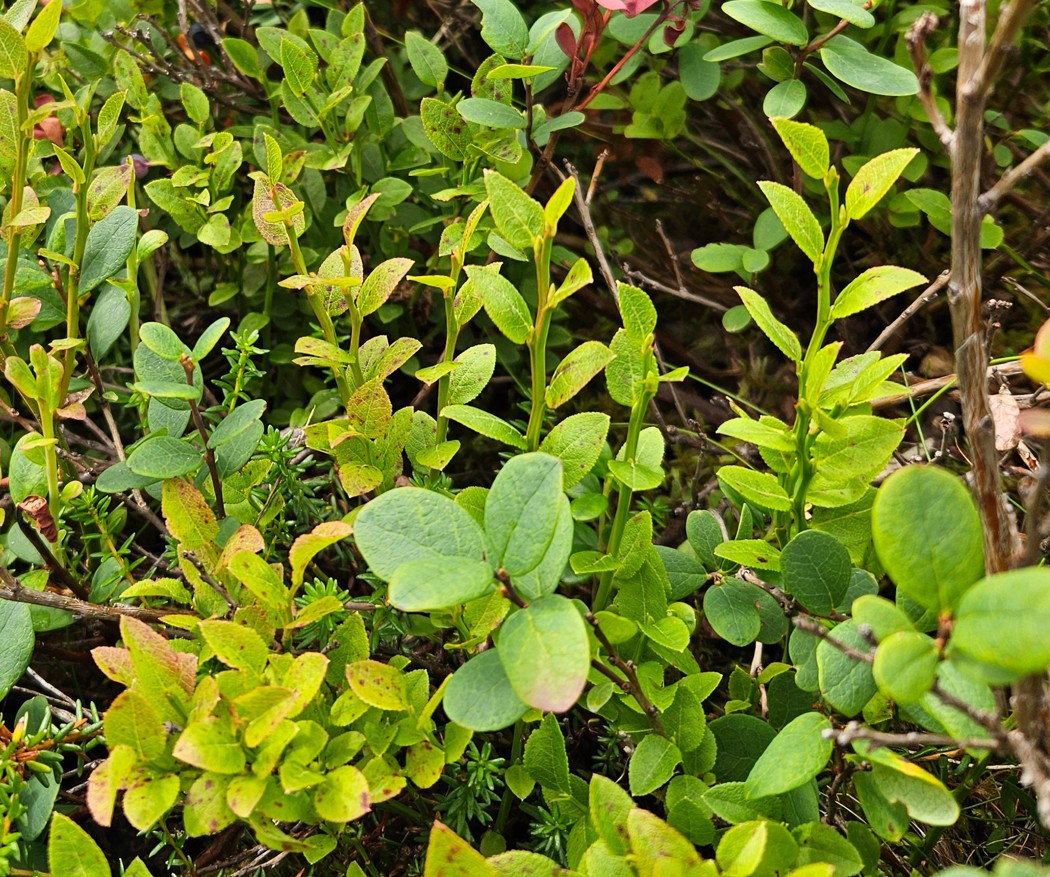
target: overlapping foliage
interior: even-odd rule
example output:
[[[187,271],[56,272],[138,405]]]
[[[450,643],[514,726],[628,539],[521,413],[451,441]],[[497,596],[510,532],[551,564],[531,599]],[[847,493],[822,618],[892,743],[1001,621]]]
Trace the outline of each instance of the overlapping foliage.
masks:
[[[951,844],[988,844],[976,863],[1007,877],[1039,870],[999,855],[1026,833],[1025,851],[1041,856],[1037,797],[1047,807],[1047,742],[1031,735],[1023,686],[1041,685],[1049,668],[1050,576],[1035,562],[1047,480],[1039,468],[1025,497],[1029,559],[1006,571],[989,554],[987,493],[975,503],[960,474],[966,458],[907,456],[919,418],[907,353],[858,352],[860,313],[880,329],[887,301],[918,286],[933,295],[931,258],[889,243],[930,224],[932,242],[963,209],[945,191],[943,169],[967,159],[936,89],[960,50],[917,11],[814,0],[486,0],[451,5],[442,26],[363,4],[11,3],[0,19],[0,187],[5,197],[0,352],[9,502],[0,562],[0,874],[869,875],[963,864]],[[677,389],[692,374],[665,361],[660,300],[608,254],[627,252],[633,229],[595,220],[599,168],[595,144],[611,136],[690,154],[690,170],[736,177],[752,243],[690,240],[694,265],[716,284],[726,274],[723,329],[762,347],[795,394],[778,416],[725,388],[733,402],[707,429],[687,417]],[[1040,122],[1012,107],[988,120],[999,136],[989,164],[1007,169],[977,216],[976,249],[999,250],[1036,275],[989,213],[1046,156]],[[732,107],[771,162],[760,172],[693,120]],[[1003,11],[998,52],[1038,50]],[[1045,329],[1022,362],[1033,382],[1047,383]],[[1020,421],[1030,437],[1045,430],[1037,408]],[[990,774],[992,753],[1026,766]],[[588,185],[564,158],[597,167]]]

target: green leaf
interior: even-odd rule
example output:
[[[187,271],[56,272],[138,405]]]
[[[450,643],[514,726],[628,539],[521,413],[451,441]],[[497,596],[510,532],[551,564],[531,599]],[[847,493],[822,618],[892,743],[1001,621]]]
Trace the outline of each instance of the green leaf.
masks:
[[[526,251],[532,249],[544,233],[544,223],[543,208],[517,185],[497,172],[486,169],[484,175],[486,191],[490,202],[490,212],[502,237],[515,248]],[[499,2],[509,2],[509,0],[499,0]]]
[[[624,835],[623,828],[628,814],[635,806],[629,794],[613,781],[596,771],[592,773],[589,789],[589,808],[591,821],[600,838],[614,854],[623,855],[628,852],[627,839]]]
[[[93,225],[88,233],[80,273],[80,295],[89,292],[124,268],[135,243],[138,233],[138,211],[126,205],[118,205],[106,216]]]
[[[34,650],[35,638],[30,607],[28,604],[4,600],[0,602],[0,699],[4,698],[22,676],[29,665]]]
[[[246,754],[240,743],[235,738],[228,719],[224,721],[214,716],[210,716],[202,720],[191,723],[184,729],[175,743],[172,754],[181,761],[204,770],[225,775],[242,773],[246,764]]]
[[[370,706],[389,711],[400,711],[408,709],[409,705],[405,691],[405,676],[393,665],[371,660],[362,660],[347,665],[346,674],[351,690],[362,700]]]
[[[343,765],[326,772],[324,779],[314,790],[313,803],[318,815],[326,821],[344,823],[361,817],[371,809],[369,783],[363,774],[353,766]]]
[[[28,53],[35,54],[48,46],[56,33],[62,10],[62,5],[52,9],[49,4],[42,8],[30,25],[26,33],[25,42]]]
[[[631,757],[628,769],[628,777],[631,794],[636,797],[648,795],[665,785],[670,779],[675,769],[681,762],[681,753],[677,747],[667,739],[656,734],[648,734],[638,745]]]
[[[842,35],[835,35],[820,50],[821,59],[830,73],[843,82],[868,93],[880,95],[895,96],[914,95],[919,90],[917,77],[912,72],[879,55],[872,54],[862,45]]]
[[[802,20],[797,16],[777,3],[760,0],[728,0],[721,8],[725,14],[755,31],[780,43],[799,46],[805,45],[809,39],[807,30]]]
[[[866,479],[880,473],[903,438],[903,429],[898,423],[872,415],[853,415],[840,418],[837,422],[842,431],[834,434],[827,432],[820,434],[814,443],[813,457],[817,465],[818,474],[813,483],[820,486],[853,478]]]
[[[311,50],[302,48],[290,39],[283,39],[280,44],[279,58],[274,59],[280,63],[284,73],[284,81],[295,96],[303,96],[310,87],[317,73],[318,61],[316,54]]]
[[[760,633],[761,620],[755,604],[757,593],[756,587],[734,578],[724,578],[720,584],[715,583],[704,593],[703,606],[705,616],[716,633],[730,644],[741,647],[754,642]]]
[[[203,125],[210,116],[210,105],[207,97],[201,89],[189,82],[183,82],[180,86],[180,97],[189,119],[198,125]]]
[[[600,456],[609,429],[610,419],[608,415],[598,412],[583,412],[570,416],[556,425],[544,439],[539,448],[541,452],[557,457],[561,460],[563,473],[563,489],[567,490],[581,480],[589,473]]]
[[[754,444],[761,448],[790,453],[796,449],[796,443],[790,430],[783,422],[773,417],[763,416],[758,421],[745,417],[739,417],[726,421],[718,427],[717,433]]]
[[[19,31],[15,28],[6,19],[0,18],[0,78],[7,79],[16,79],[27,69],[29,60],[27,46]]]
[[[499,877],[498,872],[484,857],[442,823],[436,820],[429,838],[424,872],[424,877]]]
[[[571,549],[571,523],[566,527],[568,500],[563,494],[561,461],[547,454],[531,453],[515,457],[505,464],[494,481],[485,504],[486,557],[493,568],[502,569],[527,600],[549,593],[557,587],[557,578],[566,565]],[[528,576],[541,567],[551,569],[555,575],[552,581],[534,582]]]
[[[628,284],[618,283],[619,307],[626,335],[631,340],[642,342],[655,331],[657,319],[657,312],[649,296],[639,288]]]
[[[490,650],[473,657],[454,673],[445,691],[443,705],[446,714],[452,722],[475,731],[484,732],[500,730],[513,724],[527,711],[528,707],[517,695],[512,687],[496,650]]]
[[[483,40],[497,53],[508,58],[519,59],[526,53],[529,45],[529,33],[527,24],[515,5],[511,0],[471,0],[482,11],[482,24],[481,35]]]
[[[808,782],[819,774],[827,764],[833,749],[832,741],[823,738],[823,732],[832,728],[830,720],[816,712],[808,712],[794,719],[783,728],[758,759],[748,776],[745,786],[748,796],[754,799],[783,794]]]
[[[405,611],[432,611],[451,608],[486,595],[494,589],[493,571],[487,561],[463,557],[443,557],[439,559],[428,558],[409,561],[401,564],[390,579],[387,596],[390,604]]]
[[[723,466],[717,473],[719,480],[738,493],[746,500],[766,509],[777,511],[788,511],[791,507],[791,499],[773,474],[763,472],[759,472],[739,466]]]
[[[581,257],[574,263],[567,273],[565,279],[549,299],[550,306],[554,307],[569,298],[572,294],[593,282],[593,276],[591,268],[587,260]]]
[[[528,338],[532,328],[532,316],[521,294],[510,281],[499,273],[500,263],[484,266],[466,266],[465,271],[481,297],[486,313],[496,326],[509,340],[518,345],[524,344]]]
[[[937,466],[910,466],[890,476],[878,491],[872,511],[872,535],[879,559],[900,591],[923,607],[942,612],[956,608],[966,592],[984,573],[983,533],[977,508],[969,491],[957,477]]]
[[[585,341],[565,356],[556,368],[546,392],[545,400],[548,407],[556,408],[572,398],[615,357],[607,346],[597,340]]]
[[[214,541],[218,534],[218,525],[214,514],[201,493],[190,482],[180,479],[172,479],[163,483],[162,508],[166,524],[174,537],[187,549],[196,550]]]
[[[894,266],[879,266],[865,271],[846,286],[838,296],[832,307],[831,315],[832,319],[837,319],[858,313],[892,296],[926,282],[927,278],[915,271]]]
[[[974,584],[958,602],[950,648],[953,656],[957,653],[987,666],[1012,679],[1041,672],[1050,664],[1050,641],[1046,636],[1047,625],[1050,621],[1050,570],[1043,568],[1027,568],[989,576]]]
[[[159,480],[174,478],[196,471],[202,464],[202,454],[185,441],[168,435],[161,435],[156,437],[152,437],[137,446],[128,457],[127,464],[132,473]]]
[[[813,8],[849,22],[862,28],[869,28],[874,26],[876,19],[861,3],[852,2],[852,0],[807,0],[808,5]]]
[[[539,726],[530,734],[525,746],[524,755],[524,764],[530,775],[543,789],[545,793],[556,792],[571,794],[569,766],[565,742],[559,723],[552,713],[547,713]]]
[[[534,601],[528,607],[513,614],[503,624],[496,650],[514,693],[526,704],[534,708],[552,712],[563,712],[571,708],[582,693],[590,666],[590,650],[585,622],[573,603],[560,595],[550,595]]]
[[[851,578],[851,563],[848,551],[835,537],[818,530],[806,530],[794,537],[783,550],[780,567],[784,590],[793,596],[807,609],[817,615],[830,615],[846,596]]]
[[[880,690],[889,698],[902,704],[919,702],[934,684],[939,659],[938,650],[933,640],[924,634],[913,631],[901,631],[892,634],[880,641],[875,656],[873,667],[874,679]]]
[[[448,398],[449,404],[464,404],[471,401],[478,396],[488,383],[494,371],[496,362],[496,347],[491,344],[479,344],[466,349],[455,358],[458,367],[451,372]]]
[[[466,121],[492,128],[516,130],[524,129],[526,125],[526,119],[520,111],[500,102],[482,98],[467,98],[456,104],[456,109]]]
[[[260,80],[264,79],[264,74],[260,65],[257,48],[245,40],[234,37],[227,37],[221,40],[222,47],[229,57],[233,64],[239,71],[247,76]]]
[[[852,716],[858,713],[877,691],[871,664],[847,654],[823,638],[816,649],[819,685],[821,693],[835,709],[847,716]],[[859,631],[855,621],[847,621],[840,624],[829,633],[829,637],[864,655],[870,650],[870,644]]]
[[[520,432],[507,422],[485,410],[466,405],[449,405],[442,410],[441,415],[448,419],[466,426],[476,432],[487,437],[519,449],[524,450],[526,443]]]
[[[807,87],[801,80],[789,79],[775,85],[766,95],[763,101],[763,114],[772,117],[781,117],[789,119],[801,112],[807,100]]]
[[[65,877],[100,877],[111,874],[111,869],[102,851],[88,833],[81,828],[69,817],[59,812],[55,812],[51,821],[51,829],[48,841],[48,860],[50,869],[53,874],[61,874]],[[3,32],[0,27],[0,41]],[[0,23],[6,24],[1,18]]]
[[[679,77],[686,94],[691,100],[700,101],[707,100],[715,95],[721,80],[721,71],[718,65],[709,61],[704,58],[704,49],[696,42],[685,45],[678,49],[678,57]]]
[[[436,88],[443,86],[448,73],[448,64],[441,49],[425,38],[416,30],[405,32],[405,46],[407,55],[414,72],[423,84]]]
[[[354,528],[342,521],[321,522],[309,532],[298,536],[293,543],[289,553],[289,561],[291,568],[291,581],[294,589],[300,587],[304,580],[306,567],[319,552],[352,534]]]
[[[713,865],[703,862],[691,842],[661,819],[648,811],[636,808],[627,813],[627,831],[632,852],[631,859],[638,875],[661,875],[667,873],[664,866],[672,863],[671,874],[711,875],[715,873]]]
[[[815,264],[820,260],[825,243],[818,220],[801,196],[788,187],[776,182],[760,181],[758,185],[786,230],[803,253]]]
[[[434,98],[424,98],[420,105],[420,115],[425,135],[441,154],[454,161],[464,161],[467,156],[467,151],[472,139],[469,126],[452,105]]]
[[[712,512],[705,510],[697,510],[689,513],[686,523],[686,531],[688,542],[694,551],[697,557],[707,570],[712,571],[720,567],[718,558],[714,555],[714,549],[725,541],[726,537],[721,524]]]
[[[218,658],[229,667],[261,674],[269,655],[268,646],[256,631],[242,624],[221,620],[204,620],[198,626],[198,630]]]
[[[863,165],[854,176],[847,189],[845,197],[845,205],[849,219],[859,219],[872,210],[888,192],[912,160],[920,151],[915,148],[905,148],[890,151],[877,156]]]
[[[99,295],[91,309],[91,313],[87,320],[87,342],[92,356],[99,362],[127,328],[131,313],[131,309],[126,292],[113,286],[106,286]]]
[[[362,316],[373,313],[383,305],[401,282],[413,265],[413,260],[406,258],[395,258],[384,261],[371,271],[356,294],[356,302]]]
[[[783,354],[794,362],[800,362],[802,355],[801,345],[796,334],[774,316],[764,298],[758,293],[746,287],[736,285],[735,289],[749,313],[763,332]]]
[[[728,830],[722,838],[716,851],[716,860],[725,875],[743,875],[782,873],[787,871],[798,855],[797,844],[787,829],[778,823],[763,820],[744,822]]]
[[[404,562],[419,560],[440,561],[446,557],[482,560],[484,556],[485,538],[481,528],[470,514],[446,496],[418,488],[401,488],[384,493],[365,505],[354,522],[354,534],[358,548],[373,572],[388,582]]]
[[[827,137],[821,129],[813,125],[793,121],[783,118],[772,118],[771,123],[781,138],[788,150],[803,172],[814,179],[822,180],[828,171],[830,164],[830,153]]]
[[[954,824],[960,813],[959,805],[941,781],[920,767],[884,749],[867,751],[863,746],[857,746],[858,750],[872,765],[872,777],[879,793],[889,802],[902,804],[911,818],[931,825],[948,826]]]
[[[833,828],[818,822],[811,822],[796,828],[793,832],[800,845],[798,858],[795,863],[796,868],[820,863],[821,867],[831,866],[834,870],[834,877],[851,877],[860,873],[864,868],[864,863],[856,848]],[[854,839],[855,834],[851,830],[849,838]],[[850,828],[860,823],[849,823]],[[815,873],[810,877],[818,877]]]
[[[754,36],[726,42],[706,52],[703,56],[704,61],[715,63],[733,59],[765,47],[774,41],[770,38],[765,36]]]

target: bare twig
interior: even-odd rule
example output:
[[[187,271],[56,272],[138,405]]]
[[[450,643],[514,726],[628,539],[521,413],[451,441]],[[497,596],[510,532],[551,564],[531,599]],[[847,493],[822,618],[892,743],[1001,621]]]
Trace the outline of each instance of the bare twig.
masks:
[[[78,617],[117,622],[121,616],[132,617],[150,623],[164,623],[163,618],[175,614],[169,610],[156,610],[120,605],[107,606],[92,603],[72,597],[48,591],[37,591],[23,586],[4,566],[0,565],[0,599],[8,600],[67,611]],[[194,614],[181,609],[179,614]]]
[[[875,398],[872,402],[873,407],[877,409],[899,404],[910,399],[931,395],[954,385],[959,382],[959,376],[955,373],[915,383],[909,386],[907,392]],[[1012,362],[987,367],[986,374],[987,379],[1016,376],[1022,374],[1022,369],[1019,362]]]
[[[823,732],[824,739],[832,740],[837,746],[845,748],[855,740],[867,740],[877,747],[885,746],[905,748],[948,747],[960,749],[1001,751],[1003,747],[1001,743],[986,739],[957,739],[947,735],[915,732],[899,733],[886,733],[869,728],[856,721],[852,721],[840,729],[828,729]]]
[[[994,209],[1005,195],[1026,177],[1033,173],[1040,165],[1050,160],[1050,139],[1019,163],[1006,171],[998,181],[978,199],[979,210],[986,213]]]
[[[842,653],[859,662],[872,664],[874,660],[874,652],[862,652],[834,638],[829,630],[822,625],[806,615],[799,615],[792,618],[794,626],[827,642]]]
[[[907,33],[906,40],[919,80],[919,96],[931,124],[945,148],[951,148],[954,135],[943,116],[937,104],[932,89],[933,72],[928,63],[925,46],[926,40],[938,25],[938,19],[932,12],[926,12],[916,20]]]
[[[591,179],[591,186],[585,199],[579,174],[575,167],[569,161],[565,162],[566,172],[575,180],[574,199],[586,235],[594,250],[601,274],[614,300],[618,303],[618,293],[616,280],[599,238],[595,229],[590,210],[590,196],[605,159],[600,156]]]
[[[945,270],[914,300],[904,310],[901,314],[886,327],[868,348],[866,352],[879,350],[885,343],[890,338],[924,306],[937,298],[948,283],[950,272]]]
[[[621,657],[601,628],[597,619],[593,613],[588,612],[585,618],[594,631],[595,635],[609,656],[609,661],[624,675],[622,679],[595,659],[592,663],[594,667],[613,681],[626,693],[631,695],[649,719],[654,731],[661,736],[667,736],[659,711],[655,705],[649,700],[642,689],[634,663]]]

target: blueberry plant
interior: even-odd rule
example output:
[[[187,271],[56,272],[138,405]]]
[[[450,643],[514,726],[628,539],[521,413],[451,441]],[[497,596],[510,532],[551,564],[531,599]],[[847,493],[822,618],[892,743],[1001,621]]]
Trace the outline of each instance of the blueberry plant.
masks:
[[[1048,536],[1045,389],[1050,383],[1045,246],[1045,3],[934,2],[907,9],[848,0],[438,0],[410,3],[11,2],[0,12],[0,474],[0,875],[589,875],[593,877],[846,877],[922,873],[1019,877],[1040,873],[1050,824],[1050,577],[1042,565]],[[940,348],[952,363],[940,374],[924,373]]]

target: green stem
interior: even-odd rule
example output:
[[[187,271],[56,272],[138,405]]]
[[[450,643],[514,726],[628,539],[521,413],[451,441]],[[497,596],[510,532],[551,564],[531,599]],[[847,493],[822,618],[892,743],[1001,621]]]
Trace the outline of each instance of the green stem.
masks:
[[[818,305],[816,323],[804,356],[798,368],[799,390],[800,396],[793,430],[797,449],[795,464],[788,475],[786,486],[792,498],[795,532],[806,529],[805,508],[808,489],[815,472],[810,459],[812,412],[818,403],[816,398],[808,398],[809,377],[814,359],[822,347],[831,324],[832,292],[831,269],[844,231],[849,222],[839,203],[839,178],[833,169],[825,180],[830,208],[830,226],[826,243],[816,264]]]
[[[550,263],[553,240],[545,236],[535,250],[535,260],[537,291],[537,306],[536,321],[528,343],[530,358],[531,380],[531,406],[526,438],[527,451],[538,450],[545,409],[546,375],[546,349],[552,312],[548,304],[550,289]]]
[[[630,513],[632,493],[632,489],[621,483],[618,488],[616,510],[606,546],[606,553],[612,555],[617,554]],[[635,459],[640,435],[648,405],[653,395],[646,393],[632,408],[624,451],[624,459],[630,461]],[[602,572],[592,610],[594,612],[602,611],[608,603],[612,585],[613,571]]]
[[[58,459],[56,449],[53,413],[47,401],[41,397],[39,401],[39,421],[43,438],[48,441],[44,446],[45,469],[48,488],[49,511],[57,523],[60,509],[60,493],[58,469]],[[60,549],[61,545],[55,545],[56,551]]]
[[[139,262],[137,246],[132,248],[127,261],[127,274],[129,282],[128,292],[130,309],[129,324],[130,343],[132,354],[136,351],[139,341],[139,333],[141,302],[141,295],[138,283]],[[132,178],[129,186],[126,200],[129,207],[136,209],[136,192],[137,182],[134,175],[134,162],[130,157],[126,160],[132,167]]]
[[[18,134],[15,144],[15,159],[12,173],[9,214],[12,220],[22,211],[24,189],[26,182],[29,145],[33,143],[33,135],[24,131],[25,122],[28,115],[28,104],[31,95],[34,65],[32,63],[16,84],[16,130]],[[7,233],[7,257],[2,294],[0,298],[0,338],[5,348],[9,347],[7,329],[8,309],[14,289],[21,238],[21,230],[13,227]]]
[[[96,158],[95,146],[89,118],[85,116],[80,125],[84,147],[83,170],[85,181],[81,186],[75,186],[76,208],[76,234],[72,259],[74,264],[69,271],[66,287],[66,332],[67,340],[79,339],[79,277],[84,255],[89,228],[88,205],[89,188]],[[64,350],[62,361],[63,369],[58,397],[60,404],[66,397],[73,373],[78,347],[72,346]]]
[[[338,342],[334,324],[323,303],[316,295],[307,294],[307,298],[323,333],[325,340],[334,346],[338,346]],[[304,275],[308,273],[304,258],[292,225],[291,220],[286,220],[287,235],[292,259],[297,273]],[[350,388],[345,376],[339,368],[332,368],[344,408],[348,405],[351,394]]]
[[[510,766],[520,764],[522,759],[525,722],[520,718],[515,724],[513,729],[512,746],[510,762]],[[515,797],[508,786],[504,791],[499,812],[494,827],[495,832],[502,835]]]
[[[444,305],[446,338],[442,358],[442,363],[449,363],[454,360],[459,331],[454,312],[454,297],[451,289],[444,291]],[[438,388],[437,415],[437,441],[439,445],[447,439],[448,420],[442,413],[447,404],[451,385],[451,374],[446,374],[439,379]]]

